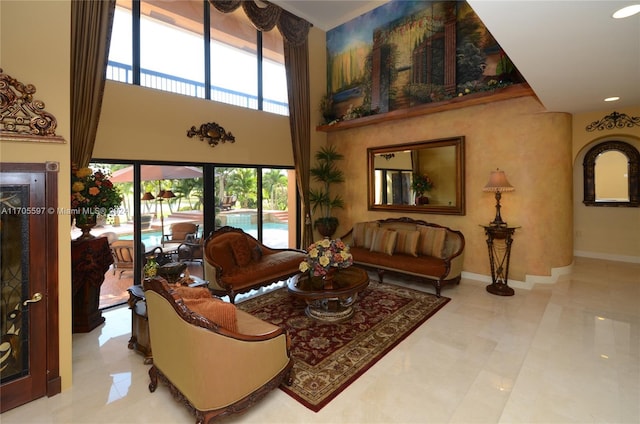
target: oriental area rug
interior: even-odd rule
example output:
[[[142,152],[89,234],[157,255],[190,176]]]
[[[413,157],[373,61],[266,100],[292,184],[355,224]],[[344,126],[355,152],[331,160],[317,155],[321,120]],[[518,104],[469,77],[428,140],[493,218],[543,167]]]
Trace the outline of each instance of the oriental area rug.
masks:
[[[342,323],[323,323],[307,317],[305,313],[306,303],[290,295],[285,287],[247,300],[236,305],[241,309],[263,320],[286,328],[291,338],[291,353],[294,360],[294,380],[291,386],[282,385],[281,389],[308,408],[316,412],[322,408],[405,338],[446,304],[450,299],[398,286],[371,281],[367,289],[360,293],[354,307],[354,315]]]

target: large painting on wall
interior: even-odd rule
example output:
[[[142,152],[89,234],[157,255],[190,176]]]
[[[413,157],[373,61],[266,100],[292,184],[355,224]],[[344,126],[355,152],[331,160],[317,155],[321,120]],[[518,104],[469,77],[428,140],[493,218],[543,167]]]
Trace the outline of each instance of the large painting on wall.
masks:
[[[447,1],[416,1],[394,0],[336,28],[327,33],[328,93],[323,106],[325,123],[335,119],[349,119],[375,113],[381,113],[431,102],[436,102],[475,92],[491,90],[523,81],[516,69],[467,2]]]

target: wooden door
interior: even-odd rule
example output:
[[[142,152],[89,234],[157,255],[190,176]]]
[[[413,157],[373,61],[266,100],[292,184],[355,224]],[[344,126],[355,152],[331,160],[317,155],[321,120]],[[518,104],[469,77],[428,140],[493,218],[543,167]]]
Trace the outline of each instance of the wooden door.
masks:
[[[1,311],[0,328],[0,413],[43,396],[60,393],[60,385],[58,357],[58,341],[57,234],[57,163],[49,164],[0,164],[0,256],[1,286],[0,307]]]

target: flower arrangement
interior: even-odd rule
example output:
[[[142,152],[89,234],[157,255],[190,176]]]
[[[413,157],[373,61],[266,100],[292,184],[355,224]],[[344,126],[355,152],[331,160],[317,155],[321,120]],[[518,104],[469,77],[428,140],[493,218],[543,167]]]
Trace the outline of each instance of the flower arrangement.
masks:
[[[331,268],[347,268],[353,264],[353,258],[349,250],[349,246],[339,239],[332,240],[328,238],[312,243],[308,248],[308,254],[306,259],[300,263],[299,268],[300,272],[310,272],[312,276],[326,276]]]
[[[114,210],[122,204],[122,196],[120,192],[108,178],[108,175],[104,171],[99,170],[94,173],[90,168],[78,168],[73,165],[71,180],[71,205],[74,215],[107,215],[114,212]]]
[[[430,177],[426,174],[413,173],[412,188],[418,195],[421,195],[422,193],[430,191],[434,186],[434,184]]]

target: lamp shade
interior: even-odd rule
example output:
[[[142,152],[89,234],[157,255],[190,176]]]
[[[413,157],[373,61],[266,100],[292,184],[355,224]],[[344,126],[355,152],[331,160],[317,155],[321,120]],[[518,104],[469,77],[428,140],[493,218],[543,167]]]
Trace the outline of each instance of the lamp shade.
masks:
[[[490,179],[483,189],[483,191],[490,192],[505,192],[514,191],[515,189],[508,181],[504,172],[504,171],[498,169],[495,171],[491,171]]]
[[[146,200],[144,201],[153,200],[155,198],[150,192],[145,192],[141,200]]]
[[[165,199],[172,198],[176,197],[174,193],[170,190],[164,190],[161,196],[161,197]]]

